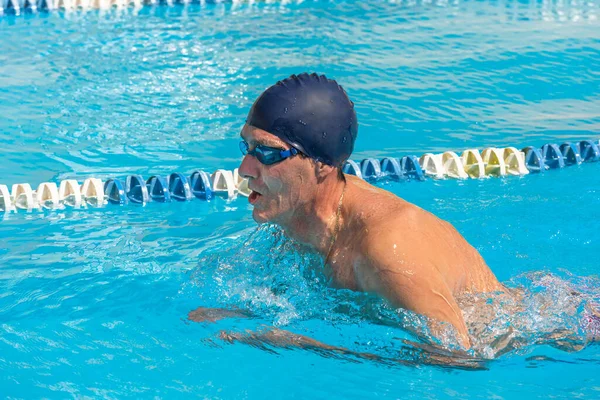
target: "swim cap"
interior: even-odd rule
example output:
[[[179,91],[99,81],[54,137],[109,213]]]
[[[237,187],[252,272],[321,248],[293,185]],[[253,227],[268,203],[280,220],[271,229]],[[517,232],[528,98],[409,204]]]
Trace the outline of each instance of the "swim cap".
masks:
[[[294,75],[270,87],[261,94],[250,109],[246,123],[275,135],[307,156],[332,166],[341,166],[351,155],[357,135],[358,124],[353,102],[348,97],[343,88],[323,75],[302,73],[298,76]]]

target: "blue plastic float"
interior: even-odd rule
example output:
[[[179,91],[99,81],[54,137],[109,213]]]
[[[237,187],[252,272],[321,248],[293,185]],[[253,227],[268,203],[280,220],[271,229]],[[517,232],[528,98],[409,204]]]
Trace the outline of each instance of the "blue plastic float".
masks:
[[[209,175],[203,171],[194,171],[190,177],[190,184],[191,190],[194,196],[201,199],[209,201],[213,198],[213,193],[211,188],[210,179]]]
[[[561,152],[559,148],[556,144],[546,144],[542,147],[541,154],[542,152],[542,157],[546,166],[550,169],[562,168],[565,166],[564,159]]]
[[[357,176],[362,179],[363,178],[360,167],[355,161],[349,160],[344,164],[342,171],[346,174],[354,175]]]
[[[378,160],[372,158],[362,159],[360,166],[361,173],[363,179],[370,180],[378,179],[381,175],[381,168]]]
[[[151,176],[146,182],[147,189],[148,195],[151,201],[164,202],[171,202],[171,196],[169,190],[168,180],[161,176]]]
[[[108,202],[112,204],[123,205],[128,203],[128,199],[125,193],[125,189],[122,183],[119,179],[114,178],[107,180],[104,184],[104,193],[108,200]]]
[[[583,162],[600,161],[600,150],[596,144],[591,141],[587,140],[579,141],[579,150],[581,158]]]
[[[147,188],[146,183],[143,178],[139,175],[131,175],[126,178],[125,193],[131,203],[144,204],[150,202],[150,197]]]
[[[386,177],[390,177],[394,179],[402,179],[404,176],[400,163],[398,159],[387,157],[380,160],[381,172],[382,176]]]
[[[180,173],[173,173],[167,178],[168,184],[168,189],[170,193],[172,198],[178,201],[188,201],[193,199],[194,195],[191,190],[190,183],[187,177]]]
[[[580,152],[578,144],[575,144],[568,142],[561,144],[559,148],[563,157],[565,165],[577,165],[582,163],[581,159]]]
[[[525,153],[525,163],[528,170],[532,173],[539,173],[544,172],[547,168],[540,150],[534,147],[530,146],[523,149],[522,148],[522,152]]]
[[[417,157],[413,155],[409,156],[405,156],[401,158],[400,163],[401,168],[404,176],[411,179],[424,180],[425,178],[423,171],[420,165]]]

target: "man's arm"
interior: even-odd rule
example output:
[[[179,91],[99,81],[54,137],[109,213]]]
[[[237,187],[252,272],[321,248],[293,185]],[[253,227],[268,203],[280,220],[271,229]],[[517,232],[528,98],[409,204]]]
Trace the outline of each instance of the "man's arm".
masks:
[[[343,347],[329,345],[309,337],[277,328],[267,327],[263,330],[242,332],[220,331],[219,339],[231,344],[237,342],[252,346],[267,351],[273,351],[272,348],[295,349],[301,349],[310,351],[327,358],[340,357],[348,359],[370,361],[391,365],[398,365],[413,366],[428,365],[463,369],[468,370],[478,370],[487,369],[484,360],[478,359],[464,352],[448,350],[434,346],[407,341],[403,341],[404,345],[396,355],[390,355],[386,356],[365,352],[354,351]]]
[[[356,273],[363,290],[374,292],[388,300],[393,306],[403,308],[427,316],[433,320],[429,325],[432,335],[439,337],[443,330],[443,323],[451,323],[457,331],[460,344],[465,348],[470,348],[470,342],[467,329],[460,309],[454,298],[453,294],[440,273],[431,262],[426,255],[420,254],[418,250],[408,242],[400,243],[389,235],[367,238],[363,250],[363,258],[359,264]]]

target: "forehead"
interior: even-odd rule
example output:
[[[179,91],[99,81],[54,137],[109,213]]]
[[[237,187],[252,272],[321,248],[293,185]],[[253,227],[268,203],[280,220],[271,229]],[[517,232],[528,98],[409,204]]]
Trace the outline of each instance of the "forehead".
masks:
[[[288,148],[289,145],[276,136],[264,130],[245,124],[241,132],[241,137],[245,140],[252,145],[256,145],[260,144],[272,147],[277,147]]]

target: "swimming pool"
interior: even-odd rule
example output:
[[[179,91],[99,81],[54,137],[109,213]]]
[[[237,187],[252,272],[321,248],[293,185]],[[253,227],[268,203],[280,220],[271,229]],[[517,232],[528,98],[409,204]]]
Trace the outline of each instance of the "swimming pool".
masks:
[[[338,79],[356,103],[360,126],[354,158],[396,156],[491,146],[518,146],[597,138],[600,126],[598,2],[402,2],[398,3],[310,2],[299,4],[206,4],[105,12],[33,14],[0,17],[0,142],[2,146],[1,183],[38,182],[75,178],[163,174],[236,167],[240,160],[236,139],[250,103],[265,87],[290,74],[312,69]],[[174,397],[182,395],[217,398],[248,397],[516,398],[599,397],[599,345],[568,354],[547,346],[526,345],[483,365],[483,371],[425,366],[398,339],[415,339],[394,324],[398,318],[381,303],[367,296],[327,288],[320,280],[318,260],[287,241],[272,227],[255,228],[247,202],[212,201],[8,214],[0,223],[0,391],[5,397]],[[499,279],[513,286],[523,286],[553,301],[552,321],[537,319],[536,309],[523,316],[531,332],[572,324],[577,315],[562,312],[570,286],[599,301],[598,278],[600,163],[592,163],[520,178],[456,181],[452,180],[378,184],[451,222],[480,251]],[[385,363],[299,350],[269,349],[221,342],[218,331],[254,329],[263,325],[277,326],[359,352],[375,353],[389,360]],[[187,313],[200,305],[249,308],[257,318],[205,325],[186,322]]]

